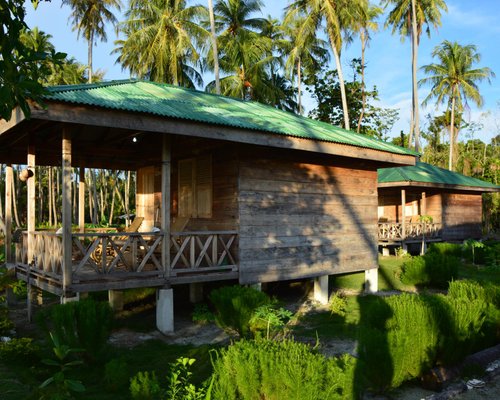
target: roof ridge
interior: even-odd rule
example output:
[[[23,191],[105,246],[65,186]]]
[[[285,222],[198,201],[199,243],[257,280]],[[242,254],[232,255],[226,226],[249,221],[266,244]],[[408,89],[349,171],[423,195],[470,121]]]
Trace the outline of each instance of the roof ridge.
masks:
[[[140,82],[140,81],[131,78],[129,79],[115,80],[98,82],[92,83],[86,83],[70,85],[57,85],[46,87],[50,92],[65,92],[81,90],[86,89],[90,89],[121,85]]]

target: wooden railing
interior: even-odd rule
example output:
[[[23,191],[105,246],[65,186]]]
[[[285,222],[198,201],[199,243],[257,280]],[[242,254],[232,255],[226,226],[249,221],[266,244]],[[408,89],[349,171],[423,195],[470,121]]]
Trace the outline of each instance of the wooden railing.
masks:
[[[127,273],[153,275],[177,275],[229,270],[233,271],[237,270],[237,259],[236,255],[237,231],[198,231],[196,232],[172,232],[170,240],[170,271],[165,271],[161,261],[161,246],[164,235],[158,232],[122,233],[118,232],[72,233],[72,273],[78,275]],[[23,231],[22,240],[16,245],[16,260],[19,265],[29,265],[45,275],[62,275],[62,263],[63,257],[62,236],[53,232],[38,231],[33,233],[34,247],[33,246],[34,264],[28,260],[28,233]]]
[[[200,231],[194,232],[172,232],[171,237],[171,275],[175,276],[179,274],[225,270],[237,270],[237,263],[235,253],[237,235],[237,231],[214,231],[210,232]]]
[[[378,239],[382,241],[398,241],[412,239],[419,239],[424,238],[432,239],[441,237],[441,224],[435,223],[420,222],[416,223],[395,223],[385,222],[383,223],[378,223]]]

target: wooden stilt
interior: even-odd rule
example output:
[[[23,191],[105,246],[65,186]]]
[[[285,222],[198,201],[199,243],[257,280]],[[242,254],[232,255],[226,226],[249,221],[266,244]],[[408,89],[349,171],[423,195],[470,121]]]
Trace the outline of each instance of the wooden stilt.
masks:
[[[12,192],[13,170],[12,166],[9,163],[6,167],[5,186],[5,260],[7,264],[11,263],[13,262],[12,251]]]
[[[86,188],[85,177],[85,168],[80,167],[79,172],[79,192],[78,211],[78,215],[79,231],[84,234],[85,226],[84,228],[85,222],[85,192]]]
[[[35,214],[36,200],[36,182],[35,165],[36,167],[35,148],[34,143],[31,141],[28,147],[27,166],[28,170],[32,171],[32,176],[27,179],[27,219],[28,241],[28,246],[27,257],[28,263],[32,263],[34,255],[34,233],[36,229],[36,218]]]

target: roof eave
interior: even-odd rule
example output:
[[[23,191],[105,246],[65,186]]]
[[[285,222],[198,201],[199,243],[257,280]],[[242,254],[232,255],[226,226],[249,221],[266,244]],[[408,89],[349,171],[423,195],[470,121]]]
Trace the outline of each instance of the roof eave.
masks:
[[[437,183],[422,182],[408,181],[399,181],[397,182],[388,182],[378,183],[378,188],[384,188],[407,187],[414,187],[433,188],[453,190],[461,191],[478,192],[500,192],[500,188],[489,187],[471,186],[449,184]]]
[[[13,109],[11,114],[11,118],[7,121],[3,119],[0,119],[0,135],[4,134],[5,133],[16,126],[22,123],[26,118],[20,107],[19,108],[18,106]]]
[[[281,135],[266,132],[205,123],[175,118],[168,118],[144,113],[109,109],[91,106],[54,102],[46,100],[47,109],[38,109],[32,108],[32,118],[41,120],[118,128],[198,137],[274,147],[294,149],[381,162],[396,165],[416,165],[416,156],[409,154],[402,154],[356,146]]]

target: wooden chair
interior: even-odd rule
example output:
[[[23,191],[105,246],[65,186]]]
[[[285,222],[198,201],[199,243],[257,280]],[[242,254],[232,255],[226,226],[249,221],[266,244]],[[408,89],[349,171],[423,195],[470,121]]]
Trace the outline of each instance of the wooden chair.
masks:
[[[129,233],[138,232],[141,225],[144,220],[144,217],[136,217],[132,223],[132,224],[120,232]],[[92,260],[99,266],[102,261],[103,247],[101,243],[94,251],[91,256]],[[112,259],[116,257],[116,253],[112,245],[108,244],[106,247],[106,257]],[[118,237],[112,241],[116,244],[123,245],[129,236],[125,235]]]

